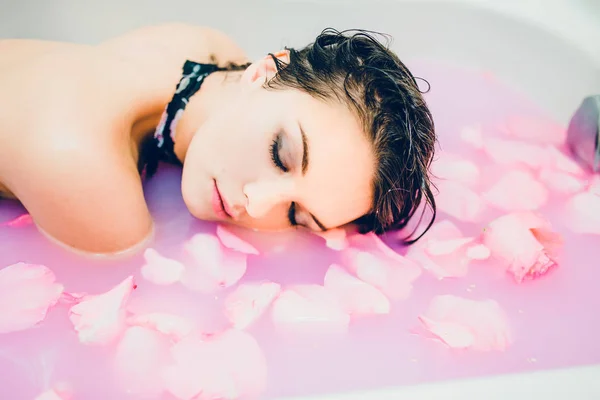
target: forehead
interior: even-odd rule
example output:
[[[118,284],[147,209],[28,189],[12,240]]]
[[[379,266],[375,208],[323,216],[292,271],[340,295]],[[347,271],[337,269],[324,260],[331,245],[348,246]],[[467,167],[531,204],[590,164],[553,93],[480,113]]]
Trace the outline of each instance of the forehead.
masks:
[[[312,213],[327,227],[334,227],[346,224],[367,213],[372,206],[372,183],[375,171],[375,159],[370,142],[363,130],[358,119],[347,106],[334,100],[326,102],[316,99],[305,93],[295,91],[297,96],[297,117],[307,137],[309,149],[309,166],[301,185],[302,205]]]

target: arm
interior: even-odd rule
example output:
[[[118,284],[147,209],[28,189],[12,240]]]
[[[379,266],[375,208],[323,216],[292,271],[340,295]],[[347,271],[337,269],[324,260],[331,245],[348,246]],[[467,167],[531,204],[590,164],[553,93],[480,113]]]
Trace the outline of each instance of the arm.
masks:
[[[33,218],[39,229],[48,236],[62,244],[85,252],[109,254],[125,251],[144,241],[152,232],[152,220],[146,204],[141,184],[133,164],[130,169],[107,151],[73,142],[71,148],[57,149],[56,144],[48,143],[44,147],[39,142],[27,148],[27,157],[20,157],[14,160],[10,181],[23,183],[14,186],[14,192]]]

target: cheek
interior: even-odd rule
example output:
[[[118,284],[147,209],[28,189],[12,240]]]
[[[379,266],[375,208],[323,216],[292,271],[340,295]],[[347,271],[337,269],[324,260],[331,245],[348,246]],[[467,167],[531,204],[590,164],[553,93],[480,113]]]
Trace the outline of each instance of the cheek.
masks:
[[[247,179],[256,178],[257,172],[270,165],[270,148],[273,128],[266,127],[261,121],[252,116],[243,115],[238,117],[231,117],[237,121],[225,122],[217,129],[212,129],[207,138],[202,151],[207,160],[211,160],[211,165],[217,166],[218,170],[216,173],[232,174],[239,175]]]
[[[201,209],[204,198],[212,176],[206,166],[207,161],[200,152],[201,148],[195,139],[190,144],[183,167],[181,184],[181,188],[183,199],[190,212],[197,217],[202,218],[204,211]]]

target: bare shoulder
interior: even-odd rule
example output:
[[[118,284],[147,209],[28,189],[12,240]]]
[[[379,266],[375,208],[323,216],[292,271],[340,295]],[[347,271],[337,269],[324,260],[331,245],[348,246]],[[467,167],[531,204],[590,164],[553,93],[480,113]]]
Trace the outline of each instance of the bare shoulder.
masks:
[[[87,143],[94,136],[72,134],[61,136],[61,143],[49,140],[50,136],[37,135],[38,144],[22,149],[28,154],[14,157],[8,186],[30,213],[38,227],[48,235],[69,247],[92,253],[114,253],[126,250],[143,241],[152,231],[152,220],[146,204],[141,183],[134,165],[130,165],[108,148],[103,148],[101,143]]]
[[[26,207],[41,230],[65,245],[85,251],[97,253],[114,253],[127,249],[144,240],[151,233],[152,222],[145,200],[137,169],[127,147],[115,142],[128,137],[129,117],[125,118],[122,110],[129,110],[131,102],[130,88],[123,77],[128,70],[127,63],[104,54],[92,46],[74,47],[56,46],[52,48],[30,42],[31,56],[18,62],[14,61],[0,73],[0,182]]]
[[[9,67],[25,63],[41,55],[60,50],[85,47],[85,45],[67,43],[52,41],[28,39],[0,39],[0,70]]]
[[[217,63],[223,65],[233,62],[239,64],[248,62],[247,55],[241,47],[225,33],[219,30],[208,27],[182,23],[168,23],[143,27],[129,32],[105,42],[100,45],[102,47],[131,52],[134,54],[150,49],[163,52],[163,54],[172,54],[180,58],[193,58],[200,62],[209,62],[213,56]]]

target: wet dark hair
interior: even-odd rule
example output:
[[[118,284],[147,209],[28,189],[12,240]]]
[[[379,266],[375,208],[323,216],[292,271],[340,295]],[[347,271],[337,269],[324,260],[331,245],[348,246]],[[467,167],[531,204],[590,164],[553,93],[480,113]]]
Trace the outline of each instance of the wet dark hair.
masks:
[[[414,243],[430,228],[436,218],[436,206],[429,174],[436,142],[434,122],[414,76],[392,51],[375,38],[378,33],[360,30],[342,31],[327,28],[312,43],[300,50],[289,48],[289,63],[285,63],[271,54],[277,66],[277,75],[266,83],[266,87],[272,89],[296,88],[303,91],[318,99],[326,101],[338,101],[349,106],[357,115],[372,144],[377,163],[376,173],[373,183],[373,202],[371,210],[355,222],[363,233],[372,231],[379,234],[391,230],[405,228],[425,201],[419,221],[419,226],[428,205],[433,214],[430,221],[424,231],[415,239],[416,228],[403,239],[406,244]]]

